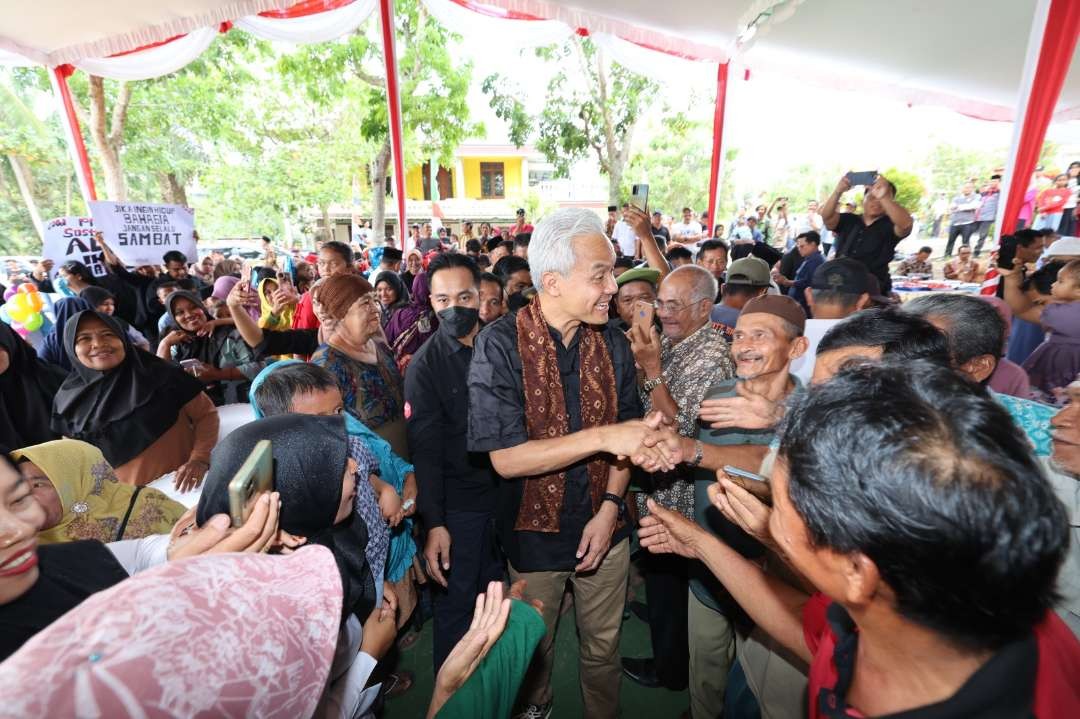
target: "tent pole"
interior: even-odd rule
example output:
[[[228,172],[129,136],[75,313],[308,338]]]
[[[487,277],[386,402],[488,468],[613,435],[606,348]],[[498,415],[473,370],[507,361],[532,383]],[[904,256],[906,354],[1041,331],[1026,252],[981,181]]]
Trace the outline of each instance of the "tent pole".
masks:
[[[383,51],[386,74],[388,110],[394,181],[394,194],[397,205],[399,222],[398,226],[399,246],[403,252],[407,252],[412,248],[406,247],[407,230],[403,134],[398,69],[397,68],[393,0],[379,0],[379,7],[382,31]]]
[[[54,94],[59,104],[61,123],[64,129],[66,142],[72,158],[80,191],[89,211],[89,202],[97,200],[92,169],[75,110],[73,101],[67,81],[67,76],[75,70],[70,66],[49,67],[48,73]]]
[[[1013,137],[1002,192],[1004,202],[1000,202],[995,224],[995,240],[999,241],[1002,234],[1011,234],[1015,229],[1020,209],[1038,158],[1064,82],[1067,75],[1080,30],[1080,5],[1072,0],[1039,0],[1035,9],[1015,115]]]
[[[709,205],[707,211],[710,226],[705,228],[706,236],[711,237],[713,233],[712,229],[716,224],[715,219],[717,210],[719,182],[722,163],[723,141],[723,131],[728,80],[729,62],[723,62],[718,65],[716,98],[715,102],[711,170],[709,185]]]

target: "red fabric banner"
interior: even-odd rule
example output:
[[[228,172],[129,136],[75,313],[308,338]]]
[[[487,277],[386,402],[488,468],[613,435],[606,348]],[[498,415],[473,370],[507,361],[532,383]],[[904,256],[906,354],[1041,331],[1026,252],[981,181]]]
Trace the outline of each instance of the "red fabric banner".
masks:
[[[379,0],[384,60],[386,72],[388,112],[393,168],[394,194],[398,211],[399,247],[406,253],[410,248],[406,246],[408,237],[407,230],[403,133],[399,79],[396,61],[396,46],[393,7],[393,0]],[[376,233],[381,233],[383,228],[373,228]]]
[[[709,227],[704,229],[708,237],[712,237],[715,215],[717,207],[718,197],[720,165],[722,160],[723,136],[723,131],[729,68],[729,63],[720,63],[718,67],[717,85],[714,115],[713,140],[709,189],[709,206],[707,210],[709,221]]]
[[[297,18],[337,9],[350,4],[354,0],[304,0],[282,10],[269,10],[258,14],[262,17],[281,19]]]
[[[1009,186],[1003,216],[1003,227],[998,230],[999,235],[1011,234],[1014,230],[1030,178],[1042,148],[1046,132],[1065,81],[1080,33],[1080,3],[1075,0],[1051,0],[1027,108],[1018,108],[1018,113],[1023,113],[1023,124],[1014,165],[1009,171]]]

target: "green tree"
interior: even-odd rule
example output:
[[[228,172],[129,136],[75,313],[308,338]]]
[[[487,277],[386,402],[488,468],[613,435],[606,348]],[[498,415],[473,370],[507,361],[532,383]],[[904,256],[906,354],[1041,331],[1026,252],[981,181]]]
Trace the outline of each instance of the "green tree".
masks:
[[[395,3],[395,29],[397,38],[399,79],[407,166],[433,156],[442,164],[450,164],[457,146],[467,137],[483,133],[483,125],[471,122],[467,98],[472,69],[470,63],[455,63],[448,48],[453,36],[429,16],[419,0],[401,0]],[[359,29],[339,42],[305,46],[280,59],[279,69],[284,77],[303,91],[317,105],[325,107],[344,102],[353,102],[357,113],[346,121],[358,125],[360,137],[377,148],[366,169],[367,183],[371,190],[373,227],[378,238],[384,225],[386,189],[391,153],[384,64],[380,42],[371,38],[364,28]]]
[[[561,46],[537,49],[537,56],[558,64],[559,70],[548,84],[543,109],[537,117],[530,117],[519,99],[521,92],[512,82],[496,73],[485,78],[483,89],[490,97],[490,104],[497,116],[508,122],[511,140],[520,147],[536,128],[537,147],[554,166],[558,176],[567,177],[574,162],[594,154],[601,170],[609,179],[609,203],[616,204],[620,201],[624,174],[631,157],[633,138],[644,108],[649,106],[658,90],[658,84],[610,60],[587,38],[575,36]]]

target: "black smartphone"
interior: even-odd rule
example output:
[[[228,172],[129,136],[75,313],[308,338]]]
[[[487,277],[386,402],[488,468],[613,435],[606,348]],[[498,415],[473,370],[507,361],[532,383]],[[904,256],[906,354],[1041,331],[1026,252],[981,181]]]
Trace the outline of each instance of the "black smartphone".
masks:
[[[852,186],[869,186],[873,184],[878,174],[877,171],[862,171],[860,172],[851,172],[847,173],[847,177]]]

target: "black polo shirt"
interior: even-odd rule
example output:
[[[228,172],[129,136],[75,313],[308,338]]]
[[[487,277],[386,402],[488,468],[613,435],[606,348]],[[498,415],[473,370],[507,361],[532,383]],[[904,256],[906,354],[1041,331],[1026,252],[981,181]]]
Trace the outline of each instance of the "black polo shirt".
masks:
[[[440,331],[427,340],[413,356],[405,375],[405,392],[408,441],[418,483],[418,511],[428,529],[445,525],[445,511],[495,511],[498,479],[492,470],[488,453],[467,451],[468,392],[467,377],[474,349]]]
[[[508,314],[483,329],[477,337],[468,380],[469,395],[468,446],[470,451],[489,452],[521,445],[529,440],[526,425],[522,364],[517,345],[516,314]],[[566,483],[559,532],[551,533],[513,530],[523,492],[523,482],[515,479],[501,482],[496,513],[500,541],[513,567],[518,571],[571,571],[578,563],[576,552],[585,525],[593,516],[586,462],[579,462],[566,469]],[[633,359],[627,339],[617,330],[604,325],[603,336],[610,352],[615,374],[618,403],[618,421],[640,418],[642,414]],[[549,327],[555,345],[571,433],[581,431],[579,331],[567,348],[563,344],[560,333]],[[615,531],[612,545],[628,536],[631,528],[628,523]]]
[[[888,216],[883,214],[869,225],[865,225],[862,214],[842,213],[834,232],[836,238],[834,245],[836,258],[849,257],[862,263],[870,273],[876,276],[880,283],[882,294],[888,294],[891,290],[891,281],[889,265],[894,259],[896,247],[902,238],[896,236],[894,224]]]

